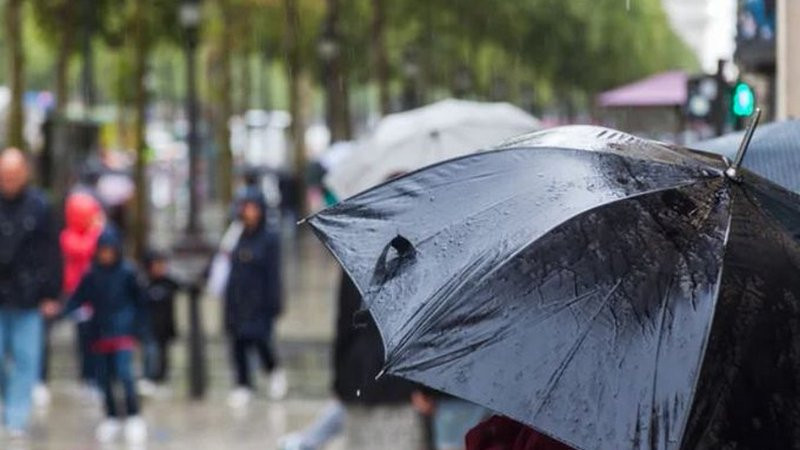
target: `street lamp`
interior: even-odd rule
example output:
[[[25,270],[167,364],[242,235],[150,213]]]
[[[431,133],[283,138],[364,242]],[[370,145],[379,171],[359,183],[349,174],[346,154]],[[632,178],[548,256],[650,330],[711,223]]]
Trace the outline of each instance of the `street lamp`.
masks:
[[[186,101],[186,113],[188,124],[187,140],[189,159],[189,208],[186,234],[192,237],[197,236],[201,231],[199,220],[200,209],[199,198],[199,143],[197,126],[198,114],[196,84],[196,49],[198,44],[201,15],[200,0],[183,0],[180,6],[179,16],[180,24],[184,32],[185,38],[186,73],[187,94]]]
[[[417,87],[421,70],[417,58],[416,50],[413,48],[409,48],[404,52],[403,59],[402,68],[405,79],[405,86],[403,90],[403,109],[407,110],[415,108],[419,106],[419,97]]]

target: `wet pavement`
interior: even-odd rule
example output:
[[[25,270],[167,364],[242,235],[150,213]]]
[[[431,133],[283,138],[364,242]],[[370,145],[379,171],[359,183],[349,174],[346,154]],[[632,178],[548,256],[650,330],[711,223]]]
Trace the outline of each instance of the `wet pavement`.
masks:
[[[149,441],[144,449],[275,449],[280,436],[309,424],[330,398],[330,345],[333,329],[334,295],[338,272],[334,261],[309,233],[302,232],[295,237],[286,236],[284,249],[285,261],[286,309],[277,328],[279,353],[289,376],[290,388],[288,397],[281,401],[270,401],[260,392],[245,410],[233,410],[225,403],[231,384],[225,340],[221,332],[220,319],[221,306],[218,300],[208,298],[203,301],[203,321],[207,339],[207,360],[209,376],[209,390],[205,400],[195,401],[188,399],[187,342],[182,338],[172,348],[173,368],[169,392],[144,401],[143,414],[150,427]],[[37,412],[30,439],[21,445],[10,447],[7,441],[0,440],[0,448],[17,448],[53,450],[116,448],[131,448],[124,445],[101,446],[93,439],[94,428],[102,417],[99,403],[91,401],[79,388],[74,376],[77,372],[74,356],[71,324],[65,323],[54,329],[51,386],[53,398],[49,408]],[[187,303],[184,297],[178,300],[179,326],[182,336],[187,336]],[[260,386],[266,387],[267,378],[260,377]],[[329,448],[341,450],[341,443],[335,443]]]

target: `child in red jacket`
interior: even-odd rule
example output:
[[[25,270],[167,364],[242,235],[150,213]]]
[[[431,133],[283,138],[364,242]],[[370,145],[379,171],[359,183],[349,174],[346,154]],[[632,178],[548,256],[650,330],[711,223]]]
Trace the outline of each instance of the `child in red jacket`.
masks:
[[[95,252],[98,238],[102,232],[104,221],[104,215],[100,203],[88,193],[78,192],[68,195],[65,204],[65,220],[66,226],[60,235],[60,242],[64,264],[63,279],[63,297],[67,298],[72,295],[82,279],[91,267]],[[94,385],[96,376],[91,352],[89,350],[86,321],[91,317],[91,308],[87,305],[79,309],[77,330],[81,380],[89,385]]]

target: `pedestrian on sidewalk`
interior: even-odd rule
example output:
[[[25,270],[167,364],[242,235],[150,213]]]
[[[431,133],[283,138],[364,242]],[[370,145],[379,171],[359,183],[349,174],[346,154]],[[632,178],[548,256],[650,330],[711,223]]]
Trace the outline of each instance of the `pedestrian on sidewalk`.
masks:
[[[24,437],[28,426],[32,405],[32,391],[40,376],[43,345],[44,323],[41,312],[51,311],[58,308],[57,298],[61,288],[61,259],[59,253],[57,229],[49,206],[43,194],[29,185],[30,169],[25,155],[19,149],[9,148],[0,152],[0,345],[1,357],[6,364],[0,365],[0,379],[4,380],[2,395],[3,412],[2,421],[7,433],[13,437]]]
[[[78,190],[69,194],[66,199],[64,208],[65,228],[61,231],[59,241],[64,264],[62,291],[62,300],[66,301],[72,295],[82,279],[91,267],[98,238],[103,228],[104,216],[101,204],[90,193]],[[89,347],[89,320],[92,314],[91,307],[87,304],[81,306],[74,315],[76,326],[76,348],[79,364],[79,377],[84,393],[96,394],[96,376],[93,355]],[[48,367],[49,345],[45,345],[45,356],[43,360],[42,383],[35,393],[34,398],[39,405],[49,396],[46,387]],[[46,334],[46,343],[50,340]]]
[[[279,368],[273,342],[275,322],[282,310],[281,251],[279,234],[266,225],[267,206],[263,195],[251,191],[240,202],[240,216],[244,229],[232,253],[231,268],[225,293],[225,326],[230,339],[232,361],[236,386],[229,398],[229,406],[234,407],[243,407],[250,401],[254,387],[249,361],[251,352],[256,352],[260,358],[264,370],[270,375],[269,396],[274,399],[281,399],[286,395],[288,386],[285,372]]]
[[[91,349],[95,355],[98,382],[104,397],[106,419],[96,428],[96,438],[102,442],[112,442],[123,429],[122,418],[126,417],[124,424],[124,436],[129,443],[141,443],[146,440],[147,432],[146,424],[140,415],[140,408],[133,367],[133,355],[137,340],[147,333],[146,315],[143,305],[143,292],[138,282],[136,270],[123,259],[121,236],[112,226],[106,226],[98,240],[94,263],[61,313],[62,317],[70,314],[85,304],[89,304],[94,312],[90,324],[90,337]],[[114,393],[116,386],[120,384],[124,392],[125,416],[118,406]]]
[[[155,251],[151,251],[146,254],[143,262],[146,275],[145,304],[151,329],[148,341],[144,343],[145,369],[145,389],[139,389],[143,392],[148,389],[154,392],[163,387],[169,376],[169,357],[170,345],[177,336],[175,318],[175,297],[180,285],[169,276],[169,261],[165,254]]]

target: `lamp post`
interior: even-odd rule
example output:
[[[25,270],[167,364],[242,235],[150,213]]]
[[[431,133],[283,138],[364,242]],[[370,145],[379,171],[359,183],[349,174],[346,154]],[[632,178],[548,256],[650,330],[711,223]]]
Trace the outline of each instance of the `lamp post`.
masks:
[[[405,85],[403,91],[403,110],[409,110],[419,107],[420,100],[418,90],[419,79],[421,70],[417,58],[417,54],[415,48],[409,48],[404,51],[402,68],[405,79]]]
[[[189,208],[186,234],[190,237],[194,237],[201,233],[199,218],[200,213],[199,190],[199,139],[197,127],[198,115],[196,84],[196,52],[199,36],[199,28],[201,16],[200,0],[183,0],[180,6],[179,17],[185,36],[186,76],[187,91],[186,96],[186,113],[188,125],[187,141],[189,158]]]

